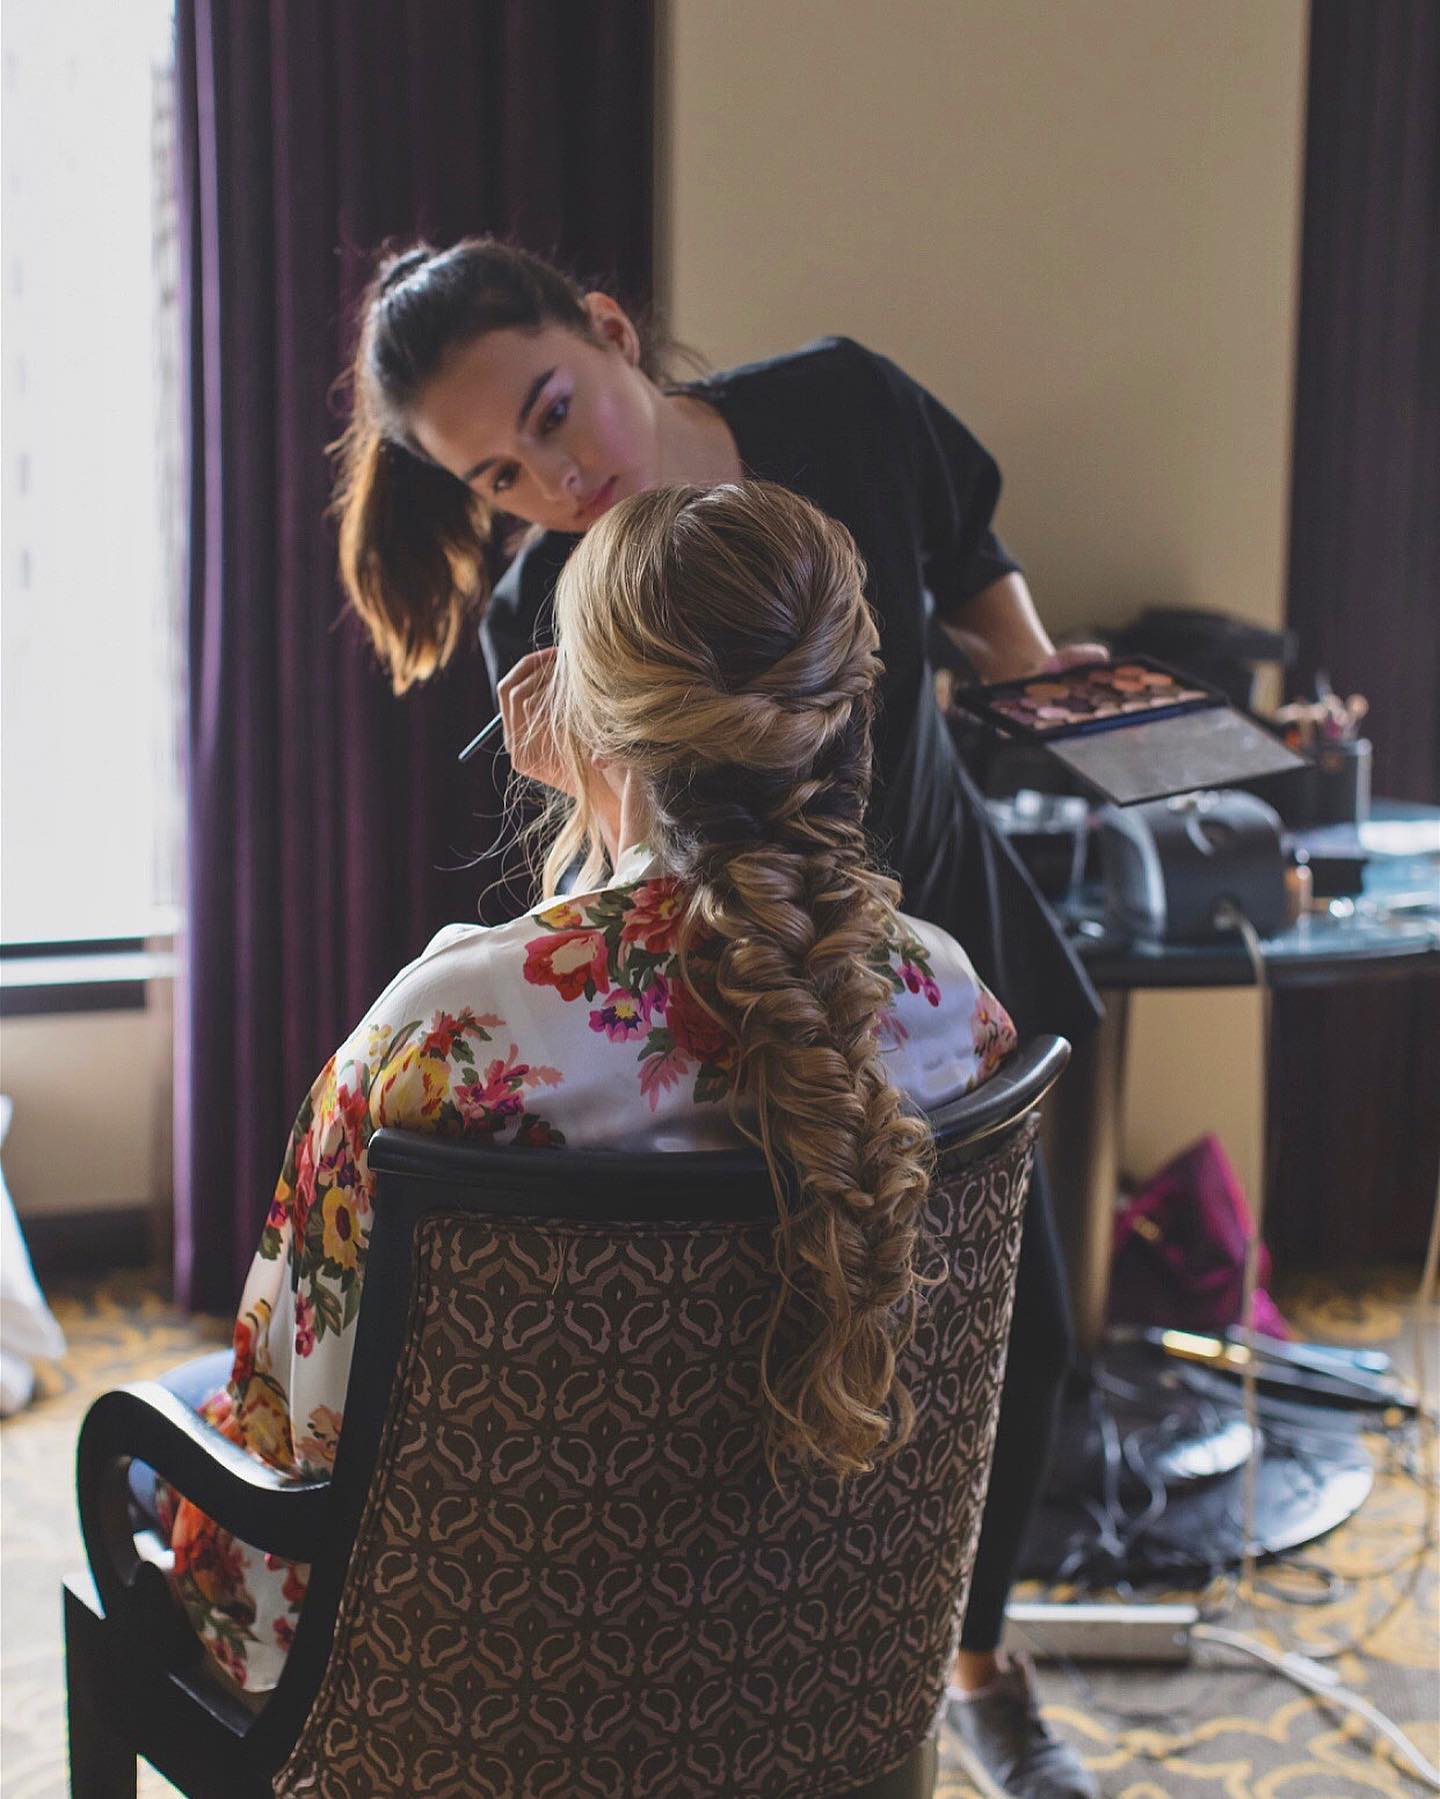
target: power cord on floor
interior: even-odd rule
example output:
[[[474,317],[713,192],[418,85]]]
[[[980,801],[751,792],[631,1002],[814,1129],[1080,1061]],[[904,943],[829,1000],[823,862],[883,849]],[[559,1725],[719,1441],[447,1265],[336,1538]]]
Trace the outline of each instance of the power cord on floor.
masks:
[[[1342,1576],[1314,1561],[1293,1559],[1279,1564],[1325,1582],[1324,1592],[1305,1598],[1281,1592],[1258,1574],[1256,1479],[1264,1439],[1259,1428],[1258,1355],[1252,1350],[1242,1368],[1242,1413],[1257,1451],[1246,1461],[1243,1479],[1242,1562],[1239,1578],[1222,1576],[1220,1596],[1190,1631],[1190,1638],[1251,1656],[1330,1706],[1365,1720],[1419,1779],[1440,1793],[1440,1772],[1390,1719],[1362,1696],[1341,1685],[1338,1674],[1324,1664],[1364,1648],[1415,1593],[1437,1539],[1434,1500],[1440,1489],[1437,1407],[1431,1392],[1425,1344],[1440,1262],[1440,1197],[1438,1193],[1424,1268],[1412,1309],[1417,1405],[1415,1424],[1421,1466],[1404,1470],[1422,1487],[1427,1501],[1426,1522],[1419,1542],[1376,1568]],[[1243,1608],[1254,1618],[1256,1596],[1263,1591],[1281,1603],[1320,1604],[1333,1595],[1335,1583],[1379,1578],[1414,1563],[1412,1576],[1395,1600],[1346,1642],[1278,1652],[1257,1638],[1220,1623]],[[1120,1439],[1107,1407],[1099,1419],[1102,1454],[1102,1501],[1087,1506],[1107,1552],[1119,1552],[1164,1511],[1164,1494],[1151,1491],[1141,1518],[1128,1517],[1120,1500],[1117,1477],[1122,1461],[1137,1472],[1128,1455],[1134,1433]],[[1262,1056],[1268,1080],[1273,1000],[1260,938],[1241,909],[1227,901],[1216,913],[1217,926],[1236,930],[1245,946],[1262,999]],[[1175,1710],[1126,1710],[1107,1705],[1071,1657],[1054,1657],[1093,1711],[1131,1729],[1174,1722]],[[1246,1249],[1240,1315],[1252,1344],[1255,1338],[1254,1304],[1263,1239],[1266,1192],[1263,1180]],[[1136,1748],[1133,1752],[1158,1761],[1178,1751],[1173,1741],[1160,1750]],[[1084,1578],[1083,1554],[1076,1548],[1067,1563],[1070,1575]],[[1121,1395],[1125,1384],[1108,1375],[1101,1381]]]
[[[1196,1624],[1191,1631],[1191,1638],[1220,1644],[1257,1659],[1301,1687],[1317,1695],[1326,1704],[1361,1717],[1391,1744],[1397,1755],[1432,1789],[1440,1792],[1440,1769],[1430,1762],[1403,1731],[1367,1700],[1342,1685],[1333,1670],[1296,1651],[1278,1653],[1249,1635],[1208,1624]]]
[[[1436,1544],[1434,1497],[1440,1490],[1437,1457],[1436,1411],[1429,1384],[1425,1339],[1440,1266],[1440,1196],[1438,1192],[1425,1262],[1413,1309],[1413,1338],[1419,1406],[1417,1420],[1423,1463],[1420,1479],[1426,1494],[1426,1521],[1421,1540],[1414,1550],[1415,1571],[1408,1585],[1382,1613],[1346,1642],[1320,1647],[1311,1652],[1276,1652],[1254,1637],[1208,1621],[1192,1627],[1191,1636],[1249,1654],[1330,1705],[1352,1712],[1367,1721],[1431,1789],[1440,1792],[1440,1771],[1396,1725],[1368,1701],[1341,1685],[1338,1676],[1322,1663],[1361,1650],[1413,1595],[1423,1575],[1427,1554]],[[1225,900],[1216,911],[1215,924],[1239,933],[1262,996],[1262,1063],[1267,1081],[1272,1039],[1273,996],[1260,938],[1246,915],[1236,903]],[[1239,1581],[1219,1616],[1242,1606],[1253,1612],[1257,1589],[1256,1483],[1258,1454],[1246,1461],[1243,1482],[1242,1564]],[[1241,1319],[1251,1343],[1255,1337],[1254,1303],[1263,1238],[1266,1183],[1262,1178],[1247,1246],[1242,1287]],[[1242,1400],[1245,1418],[1257,1445],[1262,1442],[1258,1427],[1257,1356],[1252,1349],[1242,1369]]]

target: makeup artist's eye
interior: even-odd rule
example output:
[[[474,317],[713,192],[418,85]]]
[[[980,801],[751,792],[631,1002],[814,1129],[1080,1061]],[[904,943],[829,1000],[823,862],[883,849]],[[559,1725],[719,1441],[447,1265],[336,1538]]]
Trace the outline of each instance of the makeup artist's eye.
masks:
[[[547,434],[556,428],[568,417],[571,402],[569,395],[560,397],[545,413],[541,426],[542,433]]]
[[[509,490],[514,484],[517,472],[513,464],[501,465],[492,478],[491,485],[491,493],[497,496]]]

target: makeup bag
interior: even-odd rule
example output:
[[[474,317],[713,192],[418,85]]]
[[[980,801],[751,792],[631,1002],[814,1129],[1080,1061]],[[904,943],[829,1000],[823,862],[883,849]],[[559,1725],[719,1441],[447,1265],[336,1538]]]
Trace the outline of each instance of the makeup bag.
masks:
[[[1171,1327],[1218,1335],[1240,1322],[1246,1248],[1253,1226],[1243,1189],[1218,1139],[1213,1134],[1203,1137],[1160,1170],[1117,1216],[1114,1229],[1109,1314],[1112,1325]],[[1269,1254],[1262,1245],[1254,1309],[1255,1329],[1262,1334],[1286,1340],[1293,1335],[1264,1286],[1270,1271]]]

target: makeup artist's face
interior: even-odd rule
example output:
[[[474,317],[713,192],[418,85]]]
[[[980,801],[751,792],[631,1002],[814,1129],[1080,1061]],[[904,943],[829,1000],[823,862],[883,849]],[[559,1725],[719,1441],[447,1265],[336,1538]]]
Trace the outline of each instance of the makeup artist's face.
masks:
[[[581,533],[617,500],[652,486],[658,477],[657,404],[662,397],[638,368],[638,341],[625,313],[604,295],[591,295],[586,299],[599,342],[556,324],[533,331],[502,328],[461,347],[422,393],[411,422],[417,440],[431,457],[503,512],[548,529]]]

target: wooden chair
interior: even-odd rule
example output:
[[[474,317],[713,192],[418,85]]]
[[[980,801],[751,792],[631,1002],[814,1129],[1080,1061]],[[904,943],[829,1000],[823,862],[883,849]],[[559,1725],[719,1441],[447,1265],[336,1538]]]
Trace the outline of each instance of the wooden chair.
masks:
[[[503,1799],[796,1795],[918,1799],[934,1787],[934,1730],[966,1593],[989,1467],[1039,1102],[1065,1066],[1069,1046],[1051,1037],[1020,1051],[985,1086],[934,1116],[940,1173],[931,1193],[929,1262],[949,1276],[928,1290],[901,1370],[918,1407],[913,1440],[873,1473],[841,1488],[827,1476],[773,1486],[759,1453],[758,1340],[773,1289],[772,1202],[763,1164],[752,1154],[502,1150],[382,1130],[369,1147],[379,1185],[339,1457],[329,1481],[286,1482],[224,1440],[163,1386],[145,1382],[102,1395],[86,1416],[77,1453],[81,1517],[93,1580],[65,1586],[72,1792],[80,1799],[133,1796],[138,1754],[189,1795],[456,1796]],[[281,1682],[258,1713],[222,1689],[160,1570],[137,1549],[126,1481],[131,1458],[147,1463],[244,1542],[311,1565],[308,1595]]]

